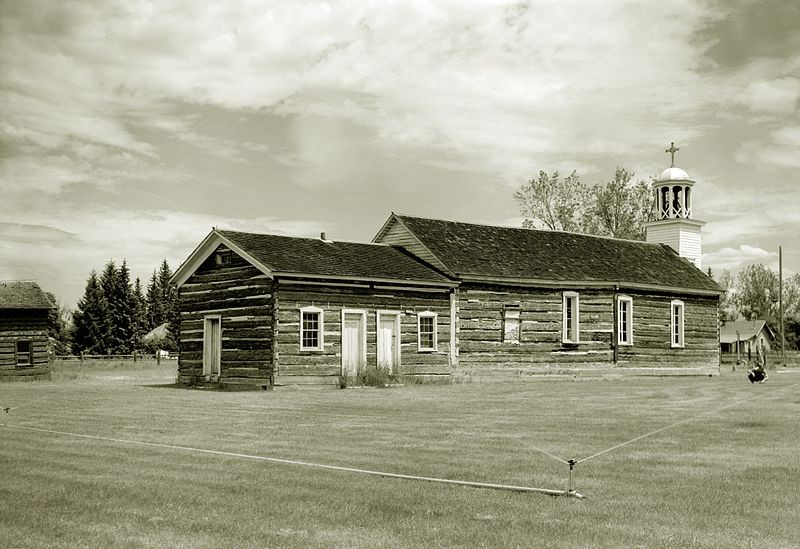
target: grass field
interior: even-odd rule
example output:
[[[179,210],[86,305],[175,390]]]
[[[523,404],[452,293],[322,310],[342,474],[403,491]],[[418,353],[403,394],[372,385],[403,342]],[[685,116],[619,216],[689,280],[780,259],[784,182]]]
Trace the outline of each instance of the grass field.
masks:
[[[226,392],[172,388],[174,363],[56,365],[52,382],[0,384],[0,407],[18,407],[0,418],[0,547],[759,547],[798,547],[800,528],[797,497],[800,492],[800,370],[792,368],[771,372],[768,384],[750,385],[742,372],[725,370],[721,377],[576,381],[551,379],[512,384],[417,385],[397,388],[326,391],[282,389],[271,392]],[[568,466],[536,450],[578,460],[689,417],[696,419],[575,465],[574,484],[585,500],[393,479],[15,428],[20,426],[408,474],[559,489],[567,488]]]

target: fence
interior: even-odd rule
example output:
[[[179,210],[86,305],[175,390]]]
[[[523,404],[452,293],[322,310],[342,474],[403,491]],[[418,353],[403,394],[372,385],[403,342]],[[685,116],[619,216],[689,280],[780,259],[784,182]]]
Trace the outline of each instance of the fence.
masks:
[[[141,360],[154,360],[159,364],[164,360],[173,360],[177,359],[177,354],[170,355],[159,352],[153,353],[143,353],[135,352],[131,354],[105,354],[107,355],[81,353],[78,355],[55,355],[51,358],[55,360],[70,362],[75,361],[82,363],[89,360],[96,361],[131,361],[135,363]]]

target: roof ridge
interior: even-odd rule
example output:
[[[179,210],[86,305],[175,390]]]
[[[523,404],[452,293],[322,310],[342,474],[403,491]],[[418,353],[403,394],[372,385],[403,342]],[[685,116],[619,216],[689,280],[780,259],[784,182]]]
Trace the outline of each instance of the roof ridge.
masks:
[[[548,233],[553,233],[593,238],[626,242],[638,244],[655,245],[659,245],[659,243],[653,243],[639,240],[608,236],[595,235],[586,233],[552,229],[543,229],[511,226],[497,225],[486,223],[480,223],[464,221],[457,221],[446,219],[410,215],[393,212],[398,218],[410,218],[458,224],[492,228],[516,230],[533,232]]]
[[[395,247],[389,244],[370,242],[366,242],[358,240],[348,240],[338,239],[336,240],[328,238],[324,240],[318,237],[308,236],[300,236],[286,235],[271,233],[252,232],[223,229],[217,228],[217,230],[223,233],[234,233],[258,236],[267,236],[292,239],[297,240],[306,240],[323,242],[328,243],[335,243],[354,244],[387,247]]]

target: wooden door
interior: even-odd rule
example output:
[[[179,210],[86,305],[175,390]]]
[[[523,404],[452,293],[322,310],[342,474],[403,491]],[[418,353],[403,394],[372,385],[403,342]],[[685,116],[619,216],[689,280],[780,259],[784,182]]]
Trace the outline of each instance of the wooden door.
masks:
[[[399,350],[398,343],[399,339],[398,328],[399,323],[398,320],[399,316],[395,314],[389,315],[378,313],[377,341],[377,356],[378,366],[387,368],[390,373],[395,373],[399,362]]]
[[[364,319],[365,315],[360,312],[342,312],[342,374],[355,377],[362,369],[365,363],[365,352],[366,348]]]
[[[203,372],[206,375],[219,376],[220,372],[221,344],[221,319],[218,317],[206,317],[204,325]]]

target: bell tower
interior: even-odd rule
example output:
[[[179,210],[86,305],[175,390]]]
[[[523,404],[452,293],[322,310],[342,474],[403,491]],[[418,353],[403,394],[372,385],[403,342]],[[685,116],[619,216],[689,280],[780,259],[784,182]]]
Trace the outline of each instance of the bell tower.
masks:
[[[701,227],[706,223],[692,219],[692,188],[696,181],[690,179],[687,173],[674,165],[675,152],[680,149],[675,147],[673,142],[666,152],[671,154],[671,166],[663,171],[659,177],[653,184],[655,195],[656,220],[645,224],[646,242],[666,244],[673,248],[680,256],[686,258],[701,269],[702,248],[701,243]]]

